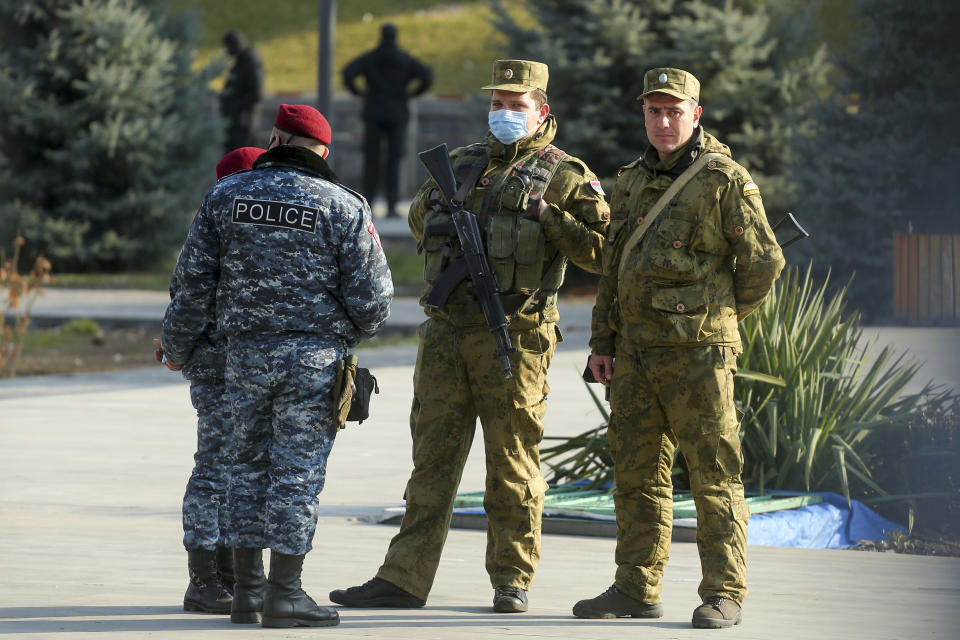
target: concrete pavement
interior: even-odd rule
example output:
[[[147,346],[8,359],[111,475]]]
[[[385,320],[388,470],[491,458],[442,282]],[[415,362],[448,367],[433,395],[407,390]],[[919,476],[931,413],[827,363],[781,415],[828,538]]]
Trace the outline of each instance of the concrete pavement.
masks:
[[[272,630],[230,624],[225,617],[184,613],[180,606],[187,576],[181,538],[180,503],[195,444],[195,419],[182,378],[159,368],[91,375],[36,377],[0,382],[0,541],[0,637],[23,638],[285,638],[328,636],[392,638],[534,637],[573,638],[693,638],[712,633],[689,628],[690,613],[698,603],[699,560],[693,543],[674,543],[664,586],[665,617],[655,621],[589,621],[572,618],[570,609],[575,600],[600,594],[613,580],[613,539],[544,535],[542,560],[527,615],[494,615],[489,609],[492,592],[483,568],[484,532],[451,530],[428,606],[420,610],[341,610],[342,625],[331,629]],[[741,627],[715,633],[736,638],[955,639],[960,621],[960,559],[861,552],[749,547],[750,592]],[[331,457],[315,542],[305,564],[304,587],[321,603],[329,590],[360,583],[373,575],[396,528],[372,523],[383,507],[399,504],[410,468],[408,418],[414,345],[364,350],[361,356],[379,378],[381,394],[375,398],[370,421],[341,432]],[[575,434],[600,422],[578,376],[585,358],[582,333],[573,331],[551,367],[547,434]],[[460,490],[483,488],[482,450],[474,445]]]

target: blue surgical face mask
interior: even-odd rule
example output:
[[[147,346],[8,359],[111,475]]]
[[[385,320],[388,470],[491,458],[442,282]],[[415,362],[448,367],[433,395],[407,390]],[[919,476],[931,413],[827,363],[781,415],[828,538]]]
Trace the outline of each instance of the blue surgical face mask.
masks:
[[[512,111],[507,109],[501,109],[489,112],[488,117],[489,128],[495,137],[504,144],[510,144],[524,137],[529,133],[526,126],[527,114],[523,112]]]

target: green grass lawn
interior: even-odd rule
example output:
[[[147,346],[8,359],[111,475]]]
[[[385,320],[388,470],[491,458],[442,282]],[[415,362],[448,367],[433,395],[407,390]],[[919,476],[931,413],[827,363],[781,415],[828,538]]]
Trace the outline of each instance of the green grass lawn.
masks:
[[[31,328],[25,335],[22,354],[15,372],[19,376],[86,373],[155,366],[161,366],[154,360],[152,339],[160,335],[160,325],[101,329],[94,320],[78,319],[59,327],[47,328]],[[356,348],[361,349],[416,343],[415,335],[399,335],[393,334],[362,341]]]
[[[335,50],[336,91],[344,92],[339,71],[354,57],[376,46],[381,25],[389,21],[397,26],[399,46],[433,67],[435,74],[434,94],[471,94],[488,81],[493,59],[508,55],[505,38],[492,28],[490,3],[469,1],[454,3],[431,0],[353,0],[338,2]],[[318,3],[305,0],[283,0],[272,2],[238,2],[231,0],[174,0],[173,7],[179,10],[193,10],[200,17],[201,29],[197,64],[202,66],[225,53],[221,44],[222,35],[231,28],[243,31],[258,48],[264,60],[267,93],[311,93],[316,91],[317,79]],[[515,11],[524,12],[521,1]]]
[[[53,274],[49,287],[77,289],[131,289],[167,291],[175,263],[171,261],[154,270],[145,272],[109,273],[75,273]],[[423,263],[421,257],[412,252],[389,248],[386,252],[387,261],[392,273],[394,284],[400,294],[407,295],[418,295],[423,285]]]
[[[162,291],[167,290],[172,270],[159,270],[152,272],[137,272],[110,274],[98,273],[53,274],[50,286],[56,288],[79,289],[129,289]]]
[[[25,335],[22,355],[18,364],[17,376],[96,372],[135,367],[158,365],[154,360],[152,338],[159,335],[159,326],[153,329],[144,327],[101,330],[93,321],[80,319],[56,328],[30,329]]]

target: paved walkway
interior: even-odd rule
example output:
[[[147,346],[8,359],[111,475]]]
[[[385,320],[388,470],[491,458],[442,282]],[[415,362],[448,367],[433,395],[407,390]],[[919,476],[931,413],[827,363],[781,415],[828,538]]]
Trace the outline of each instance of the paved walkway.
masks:
[[[664,586],[665,618],[651,621],[587,621],[574,619],[569,611],[575,600],[599,594],[613,581],[613,539],[546,534],[542,562],[527,615],[490,614],[491,589],[483,568],[484,532],[451,530],[428,607],[420,610],[342,610],[342,625],[333,629],[279,631],[231,625],[225,617],[184,613],[179,606],[186,583],[185,554],[181,545],[180,503],[195,443],[195,419],[182,378],[159,367],[106,374],[27,378],[0,382],[0,629],[0,638],[292,638],[328,636],[387,638],[695,638],[707,634],[688,628],[700,570],[694,544],[674,543]],[[716,634],[753,639],[955,639],[960,621],[960,560],[879,553],[749,547],[749,589],[743,626]],[[305,561],[305,588],[322,603],[328,590],[358,584],[373,575],[396,528],[372,523],[383,507],[399,504],[410,468],[407,415],[411,394],[413,345],[365,350],[363,358],[379,378],[382,393],[375,397],[371,420],[342,432],[332,453],[314,549]],[[546,431],[553,435],[577,433],[600,422],[578,376],[587,352],[568,341],[552,365]],[[463,476],[462,491],[483,488],[482,452],[475,445]]]

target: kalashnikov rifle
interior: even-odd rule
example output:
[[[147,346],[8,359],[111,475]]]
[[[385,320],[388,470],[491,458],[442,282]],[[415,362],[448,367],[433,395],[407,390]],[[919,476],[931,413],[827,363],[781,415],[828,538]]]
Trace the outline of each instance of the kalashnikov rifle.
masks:
[[[444,200],[451,213],[451,219],[461,246],[460,253],[447,268],[448,278],[441,277],[446,283],[457,284],[463,280],[464,270],[469,274],[473,287],[473,293],[481,305],[489,329],[495,341],[495,354],[499,359],[506,378],[512,378],[512,373],[508,353],[515,351],[508,332],[506,316],[499,294],[499,286],[487,259],[482,237],[476,216],[456,200],[456,183],[446,144],[418,153],[419,158],[437,185]],[[442,306],[446,299],[446,295],[442,295],[437,306]],[[426,304],[431,307],[431,300],[429,295]]]

